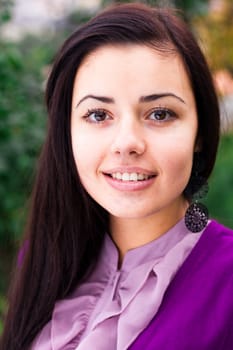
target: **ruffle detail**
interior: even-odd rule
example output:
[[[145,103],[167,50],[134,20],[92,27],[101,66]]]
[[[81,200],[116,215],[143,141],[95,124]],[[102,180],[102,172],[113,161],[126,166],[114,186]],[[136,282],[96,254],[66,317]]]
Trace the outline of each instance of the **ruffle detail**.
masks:
[[[77,287],[70,297],[56,303],[50,324],[45,327],[38,342],[33,350],[87,350],[94,349],[109,350],[109,343],[112,349],[121,350],[126,350],[135,339],[149,323],[157,311],[163,299],[164,294],[175,274],[199,239],[202,233],[194,234],[188,231],[184,224],[183,219],[179,223],[158,239],[143,246],[131,250],[126,254],[120,270],[117,269],[118,263],[118,252],[111,239],[107,234],[102,250],[99,261],[93,272],[84,283]],[[47,336],[49,345],[42,348],[41,344],[47,344],[44,340]]]

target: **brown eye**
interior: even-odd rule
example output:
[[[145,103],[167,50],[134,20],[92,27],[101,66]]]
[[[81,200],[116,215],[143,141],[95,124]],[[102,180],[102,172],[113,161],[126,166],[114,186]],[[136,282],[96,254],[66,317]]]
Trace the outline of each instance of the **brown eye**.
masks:
[[[100,123],[105,121],[106,120],[110,119],[110,118],[106,111],[96,109],[98,110],[89,110],[87,114],[85,115],[85,119],[90,122],[93,123]]]
[[[155,110],[149,115],[149,119],[162,122],[163,121],[168,121],[173,118],[175,117],[175,113],[167,109],[163,108],[160,108]]]

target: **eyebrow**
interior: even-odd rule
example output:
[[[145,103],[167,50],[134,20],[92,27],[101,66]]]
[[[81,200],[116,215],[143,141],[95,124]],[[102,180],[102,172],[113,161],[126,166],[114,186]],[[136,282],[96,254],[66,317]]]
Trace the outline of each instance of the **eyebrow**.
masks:
[[[101,96],[91,95],[90,94],[85,96],[77,103],[76,108],[85,100],[89,98],[95,99],[105,103],[113,103],[115,102],[113,98],[108,97],[104,96]]]
[[[161,98],[168,97],[173,97],[185,104],[185,102],[182,98],[175,94],[171,93],[161,93],[159,94],[153,94],[145,96],[141,96],[139,99],[139,102],[145,103],[147,102],[151,102]],[[113,98],[104,96],[98,96],[90,94],[85,96],[77,103],[76,108],[85,100],[89,98],[95,99],[102,102],[107,103],[114,103],[115,101]]]
[[[161,98],[168,97],[173,97],[177,99],[183,103],[185,104],[185,101],[180,97],[175,94],[171,93],[161,93],[159,94],[151,94],[153,95],[144,96],[140,97],[139,101],[142,102],[149,102],[154,101]]]

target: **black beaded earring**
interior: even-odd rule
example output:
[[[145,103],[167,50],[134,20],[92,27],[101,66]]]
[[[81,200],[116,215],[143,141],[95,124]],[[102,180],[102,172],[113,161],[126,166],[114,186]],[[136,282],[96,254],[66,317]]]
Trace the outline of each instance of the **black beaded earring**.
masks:
[[[207,207],[198,201],[203,198],[207,195],[208,191],[208,184],[205,178],[200,175],[204,168],[204,163],[200,153],[195,153],[194,156],[192,172],[189,182],[184,192],[185,196],[189,199],[191,203],[187,210],[185,214],[185,224],[189,231],[196,233],[201,231],[207,226],[209,216]]]

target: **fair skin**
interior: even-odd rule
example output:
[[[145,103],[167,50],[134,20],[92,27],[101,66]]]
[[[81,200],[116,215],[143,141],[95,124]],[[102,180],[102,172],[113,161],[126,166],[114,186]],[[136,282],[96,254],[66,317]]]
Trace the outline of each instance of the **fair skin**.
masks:
[[[141,45],[103,46],[84,59],[76,75],[73,92],[71,124],[72,147],[78,172],[83,185],[92,198],[109,212],[111,235],[119,250],[121,261],[128,250],[145,244],[159,237],[180,220],[184,215],[187,205],[182,193],[188,182],[191,172],[193,155],[196,146],[197,124],[197,114],[194,98],[188,77],[180,57],[175,53],[162,54],[151,48]]]

